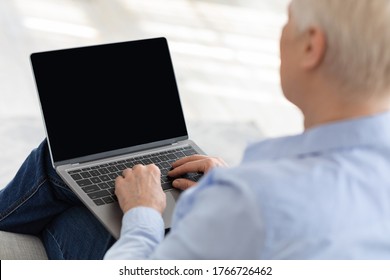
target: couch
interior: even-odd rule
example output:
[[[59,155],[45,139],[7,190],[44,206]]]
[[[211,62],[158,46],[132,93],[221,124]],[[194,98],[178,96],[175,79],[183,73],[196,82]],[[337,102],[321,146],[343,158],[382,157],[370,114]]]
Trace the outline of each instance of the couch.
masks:
[[[31,235],[19,234],[0,231],[0,260],[43,260],[48,259],[43,245],[39,238]]]

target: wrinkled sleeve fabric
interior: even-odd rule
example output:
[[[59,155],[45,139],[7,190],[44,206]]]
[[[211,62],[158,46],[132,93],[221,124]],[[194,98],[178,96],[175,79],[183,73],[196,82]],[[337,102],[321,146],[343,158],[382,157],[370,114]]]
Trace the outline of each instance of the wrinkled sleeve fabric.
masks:
[[[152,208],[142,207],[137,207],[125,213],[123,217],[120,237],[116,243],[109,249],[105,255],[104,259],[114,259],[118,260],[133,259],[145,259],[152,254],[158,244],[163,240],[164,234],[164,224],[160,213]]]

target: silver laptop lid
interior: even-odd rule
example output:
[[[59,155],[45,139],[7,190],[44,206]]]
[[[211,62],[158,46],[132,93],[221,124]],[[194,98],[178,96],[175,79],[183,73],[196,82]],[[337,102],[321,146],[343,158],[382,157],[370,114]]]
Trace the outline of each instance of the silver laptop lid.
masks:
[[[167,42],[165,38],[148,39],[35,53],[31,54],[31,61],[52,159],[54,166],[79,163],[165,145],[188,139],[187,131]]]

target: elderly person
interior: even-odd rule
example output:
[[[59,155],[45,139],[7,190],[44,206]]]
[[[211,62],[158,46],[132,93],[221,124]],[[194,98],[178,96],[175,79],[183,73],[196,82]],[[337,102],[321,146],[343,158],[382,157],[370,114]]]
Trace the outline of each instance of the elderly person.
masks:
[[[202,156],[191,156],[174,163],[170,176],[175,177],[188,172],[205,172],[205,176],[196,184],[185,179],[174,180],[174,187],[184,190],[175,211],[171,232],[165,237],[161,214],[165,206],[165,197],[158,180],[159,170],[155,165],[139,166],[123,171],[123,176],[116,178],[116,193],[124,215],[121,236],[105,255],[105,259],[148,259],[390,259],[390,251],[390,32],[390,0],[292,0],[289,10],[289,18],[281,37],[281,84],[286,98],[299,107],[304,116],[305,131],[299,135],[263,141],[247,147],[241,164],[233,168],[224,167],[223,160]],[[83,231],[69,230],[61,236],[59,248],[66,252],[65,257],[79,257],[81,253],[69,245],[68,239],[82,237]],[[21,215],[7,210],[1,193],[0,229],[8,217]],[[108,241],[103,229],[92,227],[103,240],[99,250],[104,251],[113,241]],[[24,188],[21,183],[28,184],[28,179],[8,185],[8,189]],[[69,219],[64,206],[59,212],[63,223]],[[72,224],[79,224],[79,214],[80,210],[72,214]],[[58,223],[54,229],[59,232],[67,231]],[[34,194],[26,199],[34,202]]]

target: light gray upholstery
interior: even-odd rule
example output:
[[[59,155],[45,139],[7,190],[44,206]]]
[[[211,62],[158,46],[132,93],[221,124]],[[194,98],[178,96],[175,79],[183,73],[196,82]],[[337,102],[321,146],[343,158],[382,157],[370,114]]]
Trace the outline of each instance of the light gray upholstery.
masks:
[[[43,245],[39,238],[31,235],[19,234],[0,231],[0,260],[41,260],[48,259]]]

